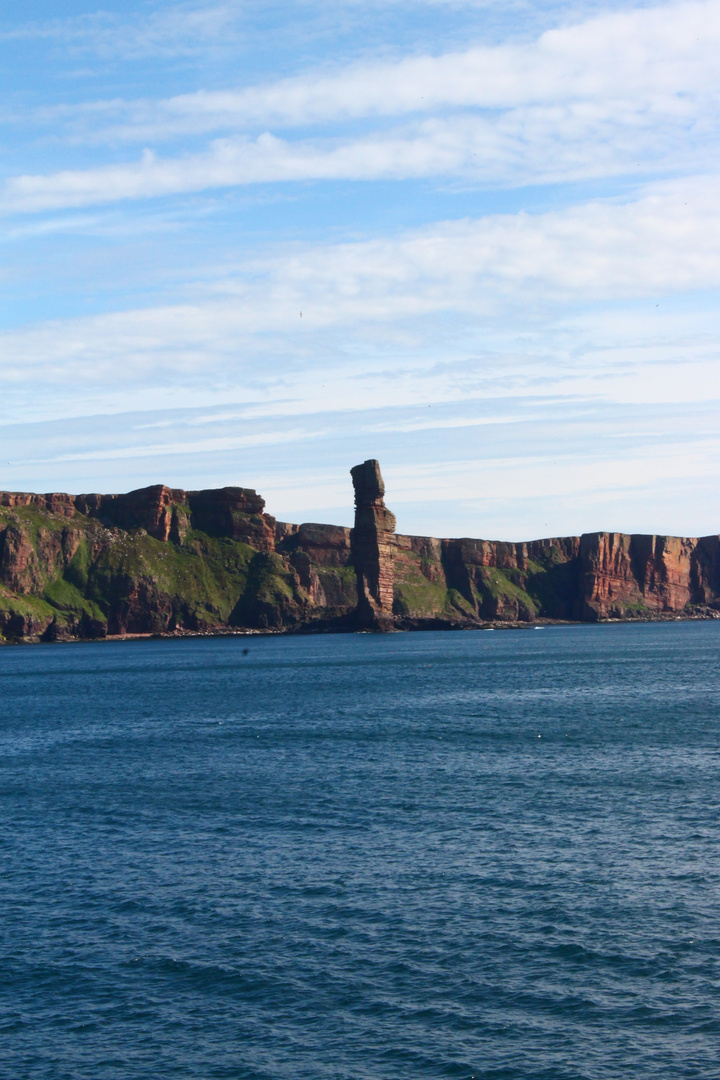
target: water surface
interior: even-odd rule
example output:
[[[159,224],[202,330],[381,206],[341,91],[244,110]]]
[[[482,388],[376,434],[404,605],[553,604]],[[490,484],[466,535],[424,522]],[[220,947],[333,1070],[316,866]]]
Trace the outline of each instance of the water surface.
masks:
[[[720,626],[714,622],[563,627],[518,631],[89,643],[0,649],[0,901],[1,905],[0,1076],[9,1080],[420,1080],[591,1080],[712,1077],[718,1073],[720,762]]]

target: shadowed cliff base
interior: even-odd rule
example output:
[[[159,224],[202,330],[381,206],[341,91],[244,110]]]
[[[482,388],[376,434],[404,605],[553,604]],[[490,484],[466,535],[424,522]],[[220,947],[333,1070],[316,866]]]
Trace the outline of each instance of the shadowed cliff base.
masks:
[[[547,622],[720,617],[720,536],[692,538],[605,533],[513,543],[473,539],[444,539],[396,534],[394,516],[384,505],[385,489],[378,462],[371,459],[351,469],[356,502],[354,529],[310,522],[299,525],[275,521],[255,490],[235,487],[192,492],[158,485],[121,495],[0,493],[0,641],[62,640],[156,634],[271,632],[334,632],[364,630],[478,628],[484,626],[518,626]]]

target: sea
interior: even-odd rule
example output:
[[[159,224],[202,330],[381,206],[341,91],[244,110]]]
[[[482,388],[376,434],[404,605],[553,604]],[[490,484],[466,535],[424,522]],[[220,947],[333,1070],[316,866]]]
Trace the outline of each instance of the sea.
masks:
[[[7,1080],[647,1080],[720,1077],[720,621],[560,626],[522,630],[206,638],[0,647],[0,1077]]]

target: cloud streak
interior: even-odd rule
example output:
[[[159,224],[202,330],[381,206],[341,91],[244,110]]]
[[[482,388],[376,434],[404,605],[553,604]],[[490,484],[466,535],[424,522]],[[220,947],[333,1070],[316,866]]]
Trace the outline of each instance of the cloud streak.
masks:
[[[454,177],[478,184],[514,186],[532,183],[553,183],[625,174],[637,157],[661,170],[674,170],[683,133],[680,123],[659,132],[648,127],[647,118],[625,112],[624,125],[608,123],[607,117],[560,110],[507,119],[493,125],[482,119],[427,122],[414,132],[369,137],[344,143],[288,142],[267,133],[252,141],[241,137],[216,141],[208,151],[179,158],[160,158],[148,149],[137,162],[9,179],[0,191],[0,212],[7,214],[75,209],[124,201],[178,195],[251,184],[349,180],[362,181]],[[711,168],[719,164],[719,151],[703,149],[686,153],[684,167]]]
[[[711,493],[720,460],[720,443],[712,429],[712,406],[675,409],[670,420],[666,409],[646,405],[630,409],[599,402],[575,400],[523,403],[507,397],[498,407],[471,400],[438,409],[435,424],[425,407],[381,410],[360,406],[346,412],[305,413],[291,421],[278,412],[255,420],[240,408],[231,416],[225,407],[210,413],[167,411],[151,414],[158,432],[147,440],[147,418],[137,414],[97,417],[46,426],[23,425],[0,429],[0,442],[12,444],[13,467],[21,488],[36,488],[39,479],[51,490],[119,490],[161,480],[174,486],[198,487],[210,469],[215,482],[255,485],[267,499],[269,511],[286,520],[326,520],[352,524],[351,492],[346,466],[368,446],[380,454],[401,531],[446,535],[451,521],[456,535],[528,536],[569,534],[601,527],[702,534],[714,529]],[[384,426],[392,415],[406,434],[395,448]],[[421,458],[411,432],[419,430],[433,454]],[[685,494],[684,512],[678,511],[678,491]],[[613,435],[622,436],[622,447],[613,446]]]
[[[484,185],[546,184],[633,173],[637,168],[689,172],[718,167],[720,2],[693,3],[605,15],[575,26],[548,31],[532,44],[476,48],[437,57],[421,56],[375,66],[355,66],[329,76],[306,75],[240,91],[203,91],[158,102],[96,104],[80,112],[85,122],[94,121],[99,139],[157,141],[225,129],[233,132],[196,151],[162,156],[147,148],[139,159],[49,173],[11,177],[0,191],[0,210],[6,214],[52,211],[255,184],[350,180],[457,178]],[[332,127],[360,120],[375,127],[370,131],[331,131]],[[293,136],[245,130],[261,125],[293,130]],[[321,135],[296,137],[307,125],[325,125]],[[127,112],[127,121],[107,124],[108,114]]]
[[[716,101],[720,78],[716,60],[720,42],[720,6],[716,0],[605,14],[575,25],[548,30],[533,42],[492,47],[482,46],[436,56],[416,56],[379,64],[356,64],[328,75],[306,74],[239,90],[199,91],[158,101],[96,103],[87,108],[87,116],[126,115],[126,121],[103,129],[103,138],[143,140],[232,128],[291,128],[375,117],[393,117],[452,109],[509,109],[521,106],[562,104],[573,101],[657,104],[668,109],[677,97]],[[675,101],[675,107],[687,112],[688,104]]]
[[[119,14],[102,10],[73,17],[39,21],[27,21],[17,26],[0,28],[0,41],[19,42],[57,42],[77,55],[91,55],[101,58],[139,59],[148,57],[190,55],[207,46],[224,41],[237,24],[238,4],[225,3],[212,5],[196,6],[189,4],[175,4],[143,15]]]
[[[439,224],[386,238],[361,243],[292,247],[272,258],[250,260],[239,274],[204,284],[202,297],[190,282],[186,289],[194,298],[172,304],[49,323],[0,337],[0,383],[9,391],[16,383],[110,387],[152,386],[241,385],[254,400],[295,394],[314,353],[326,354],[337,337],[371,345],[377,356],[413,349],[441,315],[507,338],[507,326],[531,328],[575,306],[620,303],[720,288],[720,211],[716,200],[717,176],[654,186],[633,203],[595,202],[552,213],[501,215]],[[359,369],[346,349],[343,353],[343,393],[349,400],[360,391],[351,381]],[[259,358],[276,354],[271,366]]]

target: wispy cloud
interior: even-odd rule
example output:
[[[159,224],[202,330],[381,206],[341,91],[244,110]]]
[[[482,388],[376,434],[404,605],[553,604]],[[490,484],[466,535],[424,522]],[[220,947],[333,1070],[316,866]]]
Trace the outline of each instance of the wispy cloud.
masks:
[[[450,108],[505,109],[521,105],[563,103],[574,100],[650,101],[689,94],[715,100],[720,78],[716,61],[720,37],[720,5],[714,0],[608,14],[574,25],[548,31],[533,43],[494,47],[481,47],[439,56],[409,57],[393,63],[362,65],[328,76],[303,76],[236,92],[203,92],[169,99],[154,109],[154,126],[139,130],[140,137],[161,132],[163,119],[190,124],[192,130],[234,124],[243,127],[261,125],[297,126],[372,116],[392,116]]]
[[[43,41],[59,43],[77,55],[131,59],[194,53],[212,43],[222,42],[232,30],[236,31],[240,4],[229,2],[209,5],[182,4],[162,6],[148,12],[123,14],[102,10],[77,16],[40,21],[26,21],[14,26],[0,26],[0,41]]]
[[[285,182],[390,179],[402,180],[432,177],[460,178],[481,185],[523,186],[534,183],[555,183],[625,174],[636,165],[661,171],[676,171],[678,150],[686,149],[683,166],[696,170],[717,168],[720,156],[717,148],[683,148],[684,125],[677,120],[664,128],[648,124],[647,113],[627,108],[621,120],[573,109],[538,112],[492,124],[482,119],[427,121],[416,130],[343,141],[287,141],[266,133],[253,141],[240,137],[215,141],[209,150],[177,158],[161,157],[147,149],[137,162],[11,178],[0,191],[0,212],[7,214],[71,209],[254,184]]]
[[[65,109],[65,119],[108,120],[102,127],[102,138],[143,141],[229,129],[283,128],[336,123],[372,117],[392,117],[461,108],[504,110],[521,106],[566,104],[575,101],[590,101],[600,111],[605,100],[635,111],[648,106],[688,116],[696,99],[716,103],[720,77],[716,60],[720,39],[720,3],[708,0],[606,14],[576,24],[546,31],[535,42],[470,49],[438,55],[412,56],[384,63],[356,64],[328,74],[311,73],[237,90],[198,91],[161,100],[97,102]]]
[[[523,539],[539,535],[565,535],[598,528],[702,534],[715,528],[711,494],[720,461],[720,443],[713,429],[713,406],[668,409],[647,404],[633,408],[579,398],[531,403],[509,397],[498,404],[472,400],[435,409],[359,406],[345,412],[304,413],[290,421],[280,412],[256,419],[240,408],[232,416],[222,407],[200,417],[197,409],[152,413],[157,431],[147,440],[147,418],[137,414],[87,417],[81,421],[0,428],[0,444],[12,447],[12,468],[20,487],[80,490],[120,490],[160,480],[176,486],[202,486],[209,469],[216,482],[255,485],[267,499],[269,511],[287,520],[326,520],[352,524],[352,504],[348,465],[363,454],[380,454],[388,487],[388,502],[398,514],[401,531],[446,535],[450,533]],[[399,440],[386,426],[393,418],[404,435]]]
[[[147,148],[139,159],[51,173],[11,177],[0,192],[0,209],[7,214],[58,210],[260,183],[453,177],[485,185],[544,184],[633,173],[636,169],[689,172],[718,167],[720,3],[712,1],[605,15],[578,25],[550,31],[531,44],[472,49],[454,54],[408,58],[392,64],[353,67],[330,76],[309,75],[235,92],[199,92],[154,103],[92,105],[81,113],[102,139],[157,141],[165,137],[271,125],[286,129],[325,125],[326,131],[312,137],[230,134],[192,152],[163,156]],[[328,126],[360,120],[377,125],[369,131],[330,132]],[[128,118],[118,123],[107,119],[126,113]]]
[[[720,211],[716,200],[717,176],[653,186],[632,203],[595,202],[561,211],[533,215],[522,213],[440,224],[387,238],[348,244],[291,247],[275,257],[248,262],[240,274],[198,287],[188,283],[188,299],[174,304],[51,323],[4,335],[0,342],[3,357],[0,378],[7,389],[17,381],[119,388],[123,385],[195,384],[198,379],[220,386],[238,380],[258,400],[272,384],[275,396],[297,391],[298,372],[322,340],[324,350],[336,334],[357,341],[383,340],[403,352],[402,338],[414,343],[433,318],[442,314],[479,322],[501,334],[505,325],[532,327],[552,311],[560,313],[570,305],[638,300],[720,287]],[[285,366],[277,355],[269,370],[258,359],[279,348],[289,359]],[[343,357],[348,379],[358,370],[348,353]],[[344,393],[356,394],[347,381]]]

